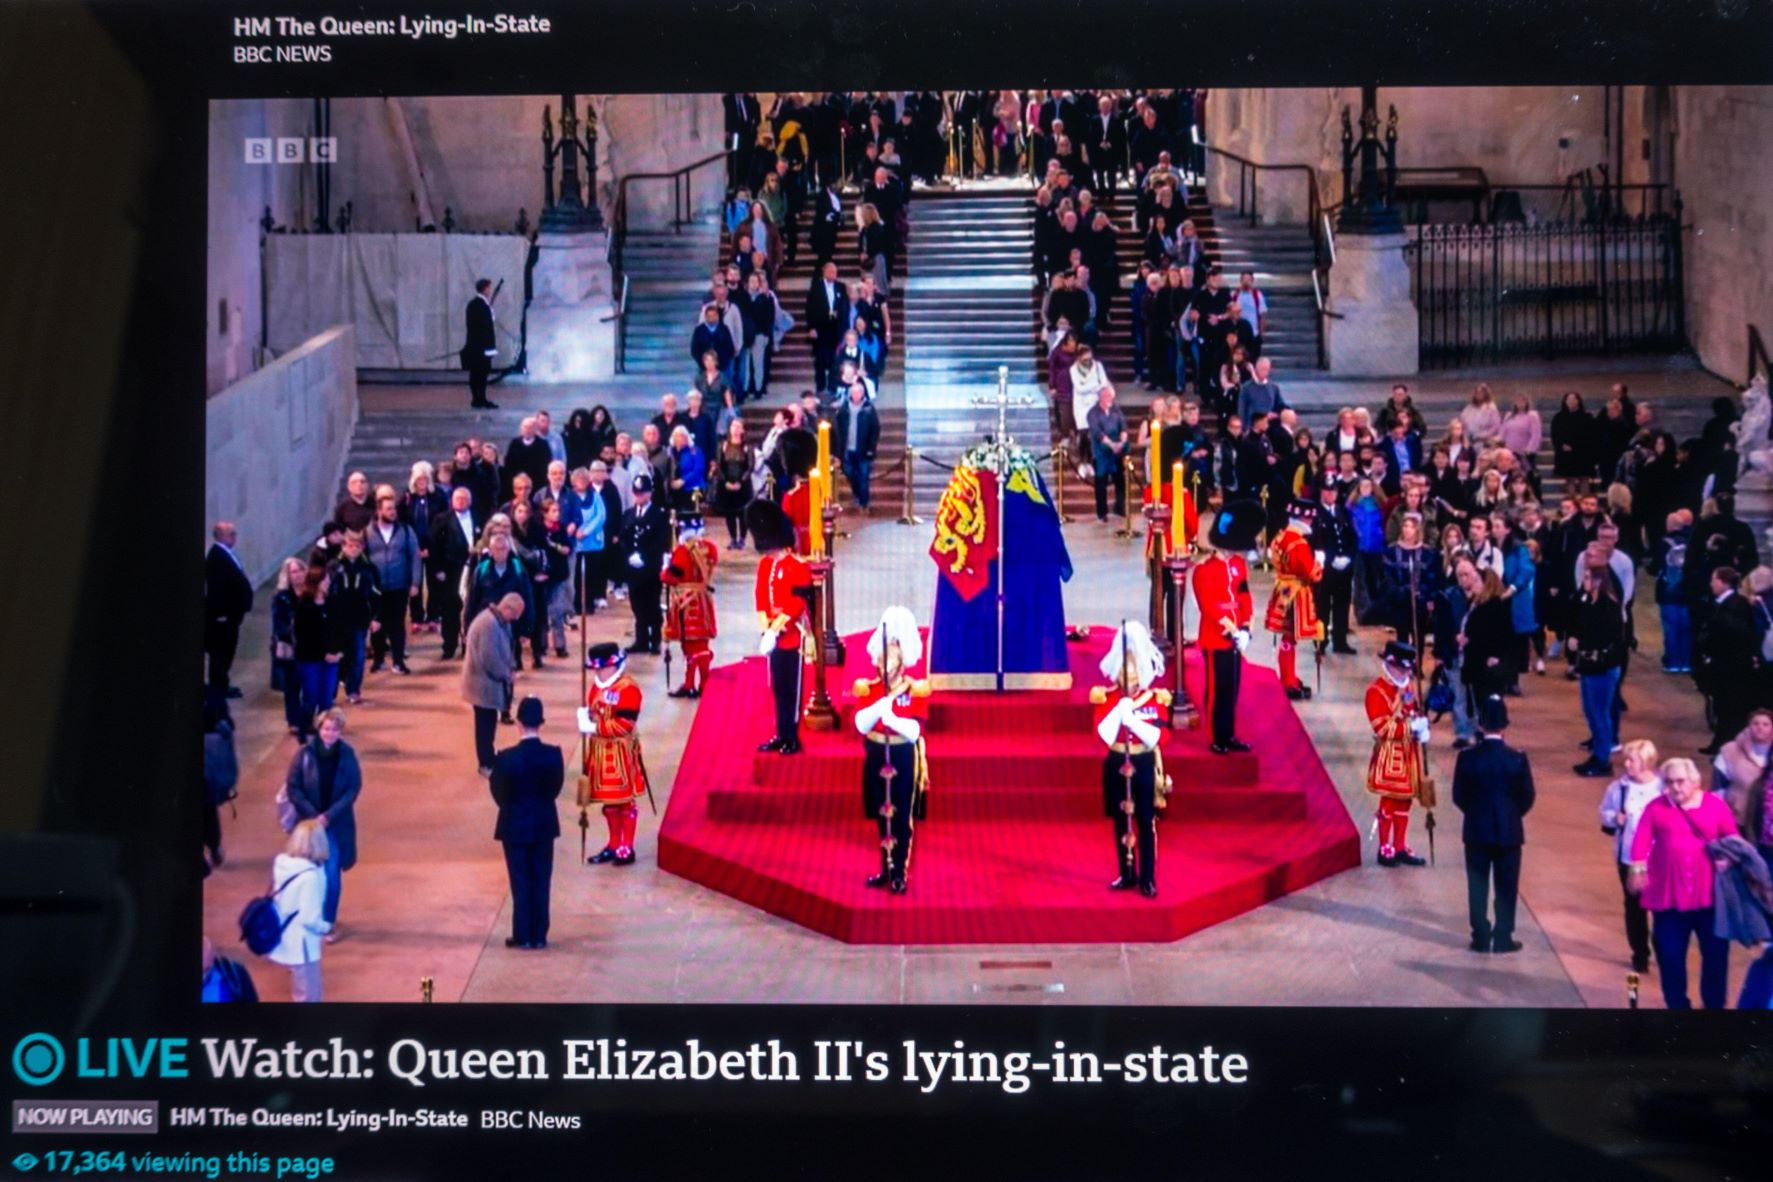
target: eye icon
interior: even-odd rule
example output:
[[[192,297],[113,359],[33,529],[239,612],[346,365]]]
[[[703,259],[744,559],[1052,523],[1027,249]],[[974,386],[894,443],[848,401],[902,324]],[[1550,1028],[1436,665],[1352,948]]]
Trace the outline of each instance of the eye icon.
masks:
[[[31,1153],[21,1153],[12,1160],[11,1165],[21,1173],[30,1171],[39,1163],[39,1159]]]
[[[17,1079],[30,1086],[44,1086],[59,1077],[65,1064],[65,1053],[59,1041],[51,1035],[40,1033],[25,1036],[15,1046],[12,1058],[12,1066]]]

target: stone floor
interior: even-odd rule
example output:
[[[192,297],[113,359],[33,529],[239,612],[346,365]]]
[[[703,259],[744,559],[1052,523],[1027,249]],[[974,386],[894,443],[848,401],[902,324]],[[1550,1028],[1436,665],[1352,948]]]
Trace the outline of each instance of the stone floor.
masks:
[[[457,695],[457,667],[439,662],[435,637],[415,637],[414,677],[374,676],[347,734],[364,761],[366,785],[359,808],[360,862],[345,878],[341,940],[326,951],[327,994],[332,1000],[417,1000],[421,978],[433,978],[438,1000],[1203,1004],[1623,1006],[1626,969],[1610,843],[1595,827],[1599,784],[1569,774],[1581,729],[1574,685],[1557,676],[1528,677],[1513,737],[1534,755],[1541,801],[1529,820],[1518,956],[1490,958],[1468,952],[1456,809],[1441,809],[1437,865],[1423,870],[1382,870],[1369,863],[1173,945],[937,948],[848,947],[656,870],[651,843],[657,825],[643,809],[638,864],[625,870],[578,865],[575,810],[563,804],[550,950],[542,955],[505,950],[509,903],[485,785],[474,772],[468,714]],[[261,658],[242,662],[240,681],[253,688],[238,710],[243,774],[237,817],[226,817],[228,862],[209,880],[204,930],[228,944],[239,907],[261,888],[278,841],[271,801],[292,749]],[[925,530],[877,520],[859,526],[840,550],[841,629],[865,628],[887,602],[905,602],[926,619],[934,590]],[[1369,845],[1369,807],[1361,783],[1369,746],[1358,700],[1381,635],[1360,635],[1361,656],[1326,660],[1321,697],[1299,708]],[[1077,622],[1112,622],[1141,610],[1138,546],[1099,526],[1077,524],[1066,530],[1078,572],[1069,589],[1069,615]],[[1648,734],[1668,752],[1690,751],[1701,739],[1699,703],[1684,681],[1657,673],[1654,613],[1640,612],[1645,644],[1629,683],[1628,736]],[[638,658],[633,668],[649,697],[641,729],[663,809],[693,705],[669,699],[660,658]],[[752,554],[731,554],[717,577],[727,630],[718,643],[723,662],[748,651]],[[525,674],[518,689],[545,698],[555,740],[567,742],[579,684],[573,660]],[[620,638],[629,622],[623,606],[592,620],[590,638]],[[1452,770],[1446,735],[1437,735],[1436,772],[1445,785]],[[268,997],[287,996],[281,973],[260,971]],[[1250,656],[1267,665],[1273,650],[1260,639]],[[263,652],[262,637],[248,634],[242,652]],[[1645,980],[1644,1005],[1658,1004],[1654,982]],[[592,849],[600,843],[601,817],[592,816]]]

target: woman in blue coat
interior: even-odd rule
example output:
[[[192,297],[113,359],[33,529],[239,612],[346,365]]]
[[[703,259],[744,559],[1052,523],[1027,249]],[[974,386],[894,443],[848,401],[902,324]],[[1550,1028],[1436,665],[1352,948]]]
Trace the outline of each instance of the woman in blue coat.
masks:
[[[1517,646],[1514,664],[1515,676],[1506,691],[1510,696],[1521,696],[1519,673],[1530,667],[1532,641],[1539,628],[1535,600],[1537,564],[1535,554],[1537,543],[1528,538],[1517,525],[1509,531],[1503,544],[1504,582],[1504,595],[1510,607],[1511,622]]]

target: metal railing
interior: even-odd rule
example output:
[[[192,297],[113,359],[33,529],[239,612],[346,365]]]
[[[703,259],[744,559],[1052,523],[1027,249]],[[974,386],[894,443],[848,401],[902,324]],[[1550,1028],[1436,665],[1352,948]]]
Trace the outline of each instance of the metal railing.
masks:
[[[1500,223],[1485,225],[1429,225],[1417,227],[1406,253],[1412,272],[1412,292],[1421,325],[1420,358],[1424,367],[1466,364],[1512,356],[1552,356],[1598,352],[1678,349],[1686,343],[1679,194],[1672,217],[1621,217],[1599,222]]]
[[[629,290],[629,276],[624,273],[621,277],[615,311],[609,316],[602,318],[602,323],[616,323],[615,344],[614,373],[625,374],[625,327]]]
[[[1320,194],[1316,171],[1312,166],[1298,163],[1274,164],[1259,162],[1210,144],[1204,144],[1205,151],[1237,166],[1238,213],[1251,227],[1259,223],[1263,173],[1296,174],[1304,176],[1307,197],[1306,226],[1312,245],[1312,276],[1314,289],[1318,288],[1320,276],[1326,276],[1334,261],[1334,250],[1330,219],[1333,208],[1324,204]],[[1316,297],[1317,313],[1314,318],[1318,367],[1322,370],[1326,365],[1325,319],[1335,314],[1328,312],[1320,290]]]
[[[609,222],[609,243],[606,254],[611,267],[612,284],[617,285],[622,294],[621,308],[614,320],[616,324],[616,373],[625,372],[626,312],[628,277],[625,266],[625,251],[629,229],[629,194],[631,186],[639,183],[669,181],[672,187],[672,211],[668,224],[675,233],[694,220],[694,207],[692,179],[697,172],[716,162],[724,164],[732,153],[728,148],[670,171],[634,173],[621,178],[616,185],[616,195]],[[720,179],[721,193],[725,193],[724,168]]]

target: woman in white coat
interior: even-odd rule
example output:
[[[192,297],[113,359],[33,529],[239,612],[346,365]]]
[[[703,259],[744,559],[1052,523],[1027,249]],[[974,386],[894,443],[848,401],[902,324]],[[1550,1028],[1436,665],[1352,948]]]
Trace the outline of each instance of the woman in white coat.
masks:
[[[326,885],[324,865],[332,854],[324,825],[311,818],[295,824],[283,852],[276,856],[272,870],[274,905],[283,928],[280,942],[269,954],[268,959],[289,969],[292,1002],[320,1002],[322,998],[321,956],[324,936],[331,928],[323,913]]]

